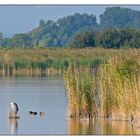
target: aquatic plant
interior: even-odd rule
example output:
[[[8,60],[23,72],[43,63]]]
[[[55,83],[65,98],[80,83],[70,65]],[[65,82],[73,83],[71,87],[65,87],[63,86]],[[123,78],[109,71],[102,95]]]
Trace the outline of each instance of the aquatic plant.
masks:
[[[101,116],[112,119],[117,120],[129,120],[130,114],[132,113],[138,117],[140,105],[139,99],[140,97],[140,86],[139,88],[140,82],[140,62],[139,64],[140,56],[140,51],[131,49],[131,50],[125,49],[127,50],[114,50],[113,55],[108,54],[104,59],[104,61],[98,61],[101,62],[96,65],[90,66],[82,68],[81,64],[78,68],[72,67],[67,70],[65,74],[65,78],[68,96],[69,111],[71,116],[82,118],[84,117],[88,118],[96,116]],[[91,60],[96,62],[98,60],[94,59],[96,60]]]

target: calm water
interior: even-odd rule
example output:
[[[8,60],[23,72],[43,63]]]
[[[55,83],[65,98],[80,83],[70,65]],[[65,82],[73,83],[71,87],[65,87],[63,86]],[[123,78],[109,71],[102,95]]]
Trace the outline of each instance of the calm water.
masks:
[[[66,117],[67,103],[67,99],[65,91],[63,79],[59,77],[39,78],[30,78],[24,77],[20,78],[20,77],[15,78],[0,78],[0,134],[7,134],[5,135],[14,134],[22,135],[33,134],[31,135],[37,134],[41,135],[42,134],[46,135],[63,134],[63,135],[68,134],[74,134],[72,135],[81,134],[91,134],[95,135],[106,134],[140,134],[140,128],[132,128],[129,122],[120,122],[106,121],[101,119],[97,119],[89,122],[85,120],[79,121],[75,119],[69,119]],[[16,102],[19,106],[20,114],[20,119],[9,119],[8,117],[9,107],[9,103],[12,101]],[[41,117],[39,115],[35,116],[32,116],[27,113],[31,110],[32,111],[41,112],[39,111],[45,112],[45,116]]]
[[[66,107],[66,103],[67,105],[63,80],[61,78],[57,77],[58,78],[1,78],[0,81],[0,130],[0,134],[66,134],[67,132],[67,128]],[[20,119],[15,120],[13,119],[8,119],[9,104],[12,100],[13,101],[17,103],[19,107],[20,113]],[[28,110],[39,112],[41,111],[46,113],[44,117],[40,117],[39,115],[36,116],[32,116],[28,114]]]

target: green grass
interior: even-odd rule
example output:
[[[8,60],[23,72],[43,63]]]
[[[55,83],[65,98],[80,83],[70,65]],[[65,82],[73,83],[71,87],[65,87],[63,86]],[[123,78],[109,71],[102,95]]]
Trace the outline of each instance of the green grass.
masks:
[[[103,51],[99,51],[99,49],[76,49],[64,48],[60,48],[56,49],[56,48],[36,49],[21,49],[16,48],[10,49],[2,49],[1,47],[0,52],[0,76],[19,75],[35,75],[33,74],[40,75],[42,74],[47,76],[48,72],[53,74],[56,73],[61,70],[62,72],[69,67],[75,67],[73,66],[82,67],[93,67],[102,61],[106,55],[106,50],[102,49],[101,50]]]

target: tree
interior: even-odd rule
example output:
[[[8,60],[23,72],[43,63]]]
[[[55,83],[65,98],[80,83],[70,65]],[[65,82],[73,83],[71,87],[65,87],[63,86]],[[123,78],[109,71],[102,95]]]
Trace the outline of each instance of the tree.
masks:
[[[130,42],[128,44],[128,47],[133,48],[140,48],[140,31],[134,30],[133,31],[132,36],[130,40],[126,42]]]
[[[92,15],[85,14],[81,14],[77,13],[76,14],[65,17],[62,18],[55,22],[51,20],[49,20],[45,23],[47,24],[43,24],[45,26],[40,26],[32,30],[29,34],[33,40],[34,44],[35,45],[39,45],[39,42],[42,42],[40,41],[45,39],[43,38],[47,38],[47,47],[56,46],[62,47],[63,46],[67,46],[69,41],[71,37],[72,38],[74,34],[80,31],[85,29],[86,28],[97,28],[98,26],[96,21],[96,17]],[[43,22],[44,21],[40,21],[40,25],[42,25]]]
[[[102,15],[100,15],[100,24],[102,28],[127,28],[125,27],[134,28],[140,28],[140,12],[138,11],[132,10],[128,8],[114,7],[108,7]]]
[[[105,30],[101,32],[100,33],[98,40],[99,45],[105,48],[119,48],[120,46],[121,40],[120,35],[120,31],[116,29],[111,29],[109,30]]]
[[[90,33],[90,31],[86,31],[86,32],[81,33],[74,36],[73,39],[72,43],[69,45],[72,47],[78,48],[91,47],[95,47],[95,32],[91,31]]]
[[[12,41],[12,45],[14,46],[27,47],[32,47],[32,40],[28,34],[17,34],[13,36]]]
[[[44,20],[40,20],[39,25],[40,26],[45,26],[46,24]]]
[[[44,48],[48,46],[48,42],[47,38],[43,38],[45,39],[40,40],[38,45],[40,48]]]
[[[76,47],[88,47],[90,46],[95,47],[95,45],[100,45],[101,47],[108,48],[120,48],[125,46],[126,47],[134,47],[138,48],[139,46],[140,12],[126,8],[116,7],[108,7],[105,11],[100,17],[100,24],[97,24],[96,20],[96,16],[87,14],[83,14],[75,13],[74,15],[70,15],[59,19],[57,21],[49,20],[45,22],[44,20],[40,20],[39,25],[38,27],[27,33],[23,34],[17,34],[15,35],[11,38],[4,38],[4,40],[0,34],[0,45],[5,46],[15,46],[30,47],[34,46],[51,47],[65,47],[70,45]]]
[[[0,32],[0,46],[2,46],[3,36],[2,32]]]
[[[139,42],[140,35],[140,31],[138,30],[131,29],[127,28],[123,29],[110,29],[102,31],[98,34],[98,37],[96,37],[97,41],[99,46],[106,48],[120,48],[124,47],[135,48],[140,48],[140,40]]]
[[[13,46],[12,43],[12,39],[10,38],[4,38],[2,42],[2,47],[9,47]]]

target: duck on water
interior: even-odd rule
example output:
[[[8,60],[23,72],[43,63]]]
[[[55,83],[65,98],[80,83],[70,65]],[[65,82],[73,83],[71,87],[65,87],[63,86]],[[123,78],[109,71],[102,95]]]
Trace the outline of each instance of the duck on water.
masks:
[[[29,115],[37,115],[37,112],[29,111],[28,110]]]
[[[29,111],[28,110],[28,114],[31,115],[37,115],[38,113],[37,112]],[[43,112],[39,112],[39,116],[42,117],[46,114]]]

